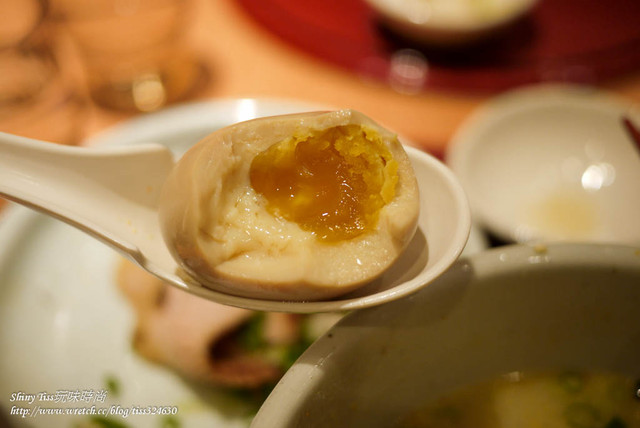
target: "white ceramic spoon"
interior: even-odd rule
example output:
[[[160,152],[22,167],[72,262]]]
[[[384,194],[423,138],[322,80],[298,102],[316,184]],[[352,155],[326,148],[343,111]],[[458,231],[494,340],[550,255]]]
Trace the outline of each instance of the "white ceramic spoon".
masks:
[[[418,231],[406,252],[383,276],[353,293],[328,301],[300,302],[269,301],[235,296],[214,291],[194,282],[186,282],[176,274],[177,264],[171,256],[162,238],[157,217],[158,197],[165,179],[174,164],[173,155],[166,147],[154,144],[129,146],[91,147],[69,147],[0,133],[0,195],[66,222],[113,247],[156,276],[184,290],[219,303],[256,310],[305,313],[329,311],[350,310],[377,305],[413,293],[439,276],[456,260],[464,248],[470,229],[470,216],[465,194],[451,172],[436,159],[416,149],[405,147],[413,164],[420,186],[422,204]]]

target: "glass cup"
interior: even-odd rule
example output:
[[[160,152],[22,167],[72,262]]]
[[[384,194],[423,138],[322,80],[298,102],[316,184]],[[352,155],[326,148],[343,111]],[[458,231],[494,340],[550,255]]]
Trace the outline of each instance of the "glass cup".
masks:
[[[26,40],[41,23],[45,15],[47,7],[45,0],[0,0],[0,49],[4,49],[17,46]]]
[[[204,70],[200,63],[186,47],[183,38],[189,0],[56,0],[54,4],[84,63],[89,94],[94,102],[101,106],[123,111],[153,111],[169,103],[184,99],[193,93],[204,76]]]
[[[77,144],[81,138],[82,104],[61,74],[50,44],[43,40],[47,38],[42,32],[47,14],[47,3],[43,0],[0,0],[0,131],[27,137],[64,144]],[[0,210],[6,204],[6,200],[0,198]]]
[[[80,99],[66,83],[60,74],[55,58],[48,47],[24,47],[0,50],[0,66],[3,71],[0,75],[0,131],[62,144],[76,144],[80,140],[82,103]]]
[[[42,35],[47,4],[42,0],[0,0],[0,89],[0,131],[65,144],[75,144],[78,140],[80,102],[61,75],[57,62],[50,45]]]

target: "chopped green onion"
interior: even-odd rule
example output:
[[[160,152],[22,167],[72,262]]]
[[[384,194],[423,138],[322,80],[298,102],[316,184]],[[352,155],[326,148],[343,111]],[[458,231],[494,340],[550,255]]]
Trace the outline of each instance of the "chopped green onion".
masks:
[[[266,345],[263,332],[264,329],[265,313],[255,313],[242,328],[239,332],[237,337],[240,344],[245,350],[252,351],[258,350],[262,348]]]
[[[599,411],[593,406],[587,403],[572,403],[565,409],[564,414],[565,419],[568,425],[573,428],[600,428],[602,418]]]
[[[562,388],[567,392],[573,394],[580,392],[584,386],[584,382],[583,375],[579,373],[575,372],[564,372],[559,375],[558,380]]]
[[[459,425],[461,418],[461,409],[453,405],[449,404],[445,404],[436,408],[434,411],[434,415],[440,422],[444,422],[447,426],[450,425],[454,426]]]
[[[165,416],[161,421],[161,428],[180,428],[181,424],[179,420],[174,416]]]
[[[604,427],[605,428],[627,428],[627,425],[624,421],[617,417],[613,417]]]
[[[104,380],[105,384],[105,386],[110,395],[117,396],[118,396],[121,391],[120,384],[119,380],[116,377],[112,375],[107,375]]]
[[[312,343],[313,341],[303,337],[294,343],[288,346],[286,350],[282,355],[281,366],[284,370],[288,370],[302,354]]]
[[[128,425],[118,421],[108,418],[100,416],[92,416],[90,419],[91,423],[97,427],[104,428],[128,428]]]

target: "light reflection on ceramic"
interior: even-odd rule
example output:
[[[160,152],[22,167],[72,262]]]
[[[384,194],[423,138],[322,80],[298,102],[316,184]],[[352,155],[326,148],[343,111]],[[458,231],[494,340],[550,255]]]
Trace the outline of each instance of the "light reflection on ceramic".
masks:
[[[398,92],[408,94],[416,94],[421,91],[428,78],[429,68],[427,60],[423,54],[416,50],[412,49],[402,49],[392,54],[388,79],[390,85]]]
[[[581,177],[581,183],[583,188],[588,191],[595,191],[599,190],[603,187],[612,185],[615,181],[616,171],[614,166],[608,163],[604,162],[601,163],[589,165],[585,170]]]
[[[447,154],[447,162],[461,180],[470,200],[475,219],[499,237],[507,241],[560,240],[610,242],[640,244],[640,159],[622,124],[622,116],[627,115],[640,123],[640,109],[630,103],[591,88],[559,85],[539,85],[509,92],[490,101],[471,116],[455,136]]]

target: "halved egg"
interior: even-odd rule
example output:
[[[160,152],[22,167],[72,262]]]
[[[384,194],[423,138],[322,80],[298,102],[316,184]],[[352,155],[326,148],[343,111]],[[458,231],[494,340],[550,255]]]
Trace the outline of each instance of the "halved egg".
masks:
[[[164,185],[160,206],[160,221],[165,240],[173,256],[187,274],[208,287],[225,293],[254,298],[301,301],[326,299],[349,292],[380,276],[398,258],[415,233],[419,211],[419,191],[411,163],[396,135],[383,128],[361,113],[350,109],[331,112],[317,112],[260,118],[226,127],[211,134],[190,149],[177,164]]]

